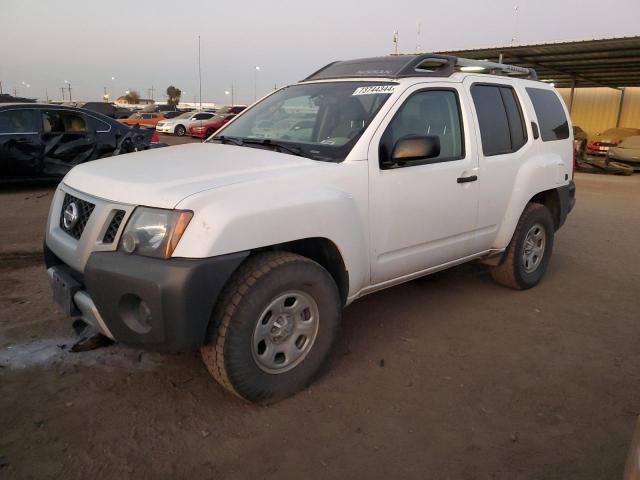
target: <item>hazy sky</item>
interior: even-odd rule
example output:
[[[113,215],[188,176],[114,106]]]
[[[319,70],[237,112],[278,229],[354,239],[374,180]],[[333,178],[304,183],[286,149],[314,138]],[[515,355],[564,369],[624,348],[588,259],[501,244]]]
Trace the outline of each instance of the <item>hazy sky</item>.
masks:
[[[203,101],[225,102],[225,91],[235,82],[238,101],[253,101],[255,65],[262,67],[257,75],[259,96],[275,86],[295,82],[330,61],[392,53],[392,33],[398,29],[400,52],[415,52],[417,23],[421,23],[421,47],[425,51],[509,45],[514,34],[518,44],[640,35],[640,0],[495,0],[386,0],[344,0],[286,1],[120,0],[0,0],[0,78],[5,94],[17,88],[18,94],[34,97],[60,99],[60,88],[66,79],[71,83],[73,99],[100,100],[105,86],[113,96],[123,95],[125,90],[136,89],[146,98],[151,85],[156,89],[155,99],[162,98],[167,86],[173,84],[187,92],[182,100],[191,101],[198,90],[197,35],[201,34]]]

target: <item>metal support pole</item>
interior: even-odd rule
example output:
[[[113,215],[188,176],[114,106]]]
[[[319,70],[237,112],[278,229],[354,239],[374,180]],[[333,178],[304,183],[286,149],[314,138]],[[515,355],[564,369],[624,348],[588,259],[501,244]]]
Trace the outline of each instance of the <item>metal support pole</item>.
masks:
[[[574,100],[574,96],[576,83],[575,78],[572,82],[570,93],[569,106],[569,113],[572,114],[572,109]]]
[[[620,127],[620,122],[623,109],[625,94],[626,89],[622,87],[621,91],[621,95],[620,98],[618,111],[616,123],[616,128]]]

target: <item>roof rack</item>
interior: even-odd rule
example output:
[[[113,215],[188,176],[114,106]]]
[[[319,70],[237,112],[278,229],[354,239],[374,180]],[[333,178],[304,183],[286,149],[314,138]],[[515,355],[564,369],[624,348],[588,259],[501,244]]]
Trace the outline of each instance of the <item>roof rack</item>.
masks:
[[[458,71],[510,76],[521,76],[528,79],[537,80],[537,74],[533,69],[482,60],[475,60],[446,55],[434,54],[419,54],[415,55],[394,55],[333,62],[311,74],[302,81],[342,78],[368,77],[399,78],[420,76],[425,77],[448,77]]]

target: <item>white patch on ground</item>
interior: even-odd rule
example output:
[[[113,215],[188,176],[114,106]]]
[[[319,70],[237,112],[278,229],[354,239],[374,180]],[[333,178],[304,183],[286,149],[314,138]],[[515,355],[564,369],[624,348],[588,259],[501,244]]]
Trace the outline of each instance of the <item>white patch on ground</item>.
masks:
[[[26,343],[19,343],[11,344],[0,341],[0,368],[17,369],[23,369],[37,367],[48,367],[74,365],[80,366],[101,368],[109,370],[118,370],[137,369],[150,370],[162,363],[162,355],[121,347],[115,345],[84,352],[73,353],[68,350],[78,339],[70,337],[67,338],[41,339]]]

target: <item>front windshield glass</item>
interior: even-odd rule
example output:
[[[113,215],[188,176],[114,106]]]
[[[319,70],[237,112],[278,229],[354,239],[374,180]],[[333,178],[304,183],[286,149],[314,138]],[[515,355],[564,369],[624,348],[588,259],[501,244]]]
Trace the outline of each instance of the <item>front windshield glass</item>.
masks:
[[[396,84],[389,82],[355,82],[349,81],[292,85],[273,94],[244,113],[226,127],[216,133],[207,141],[222,141],[260,148],[275,148],[279,145],[290,147],[288,154],[294,151],[303,156],[319,160],[342,162],[380,108],[391,95]]]

